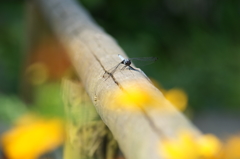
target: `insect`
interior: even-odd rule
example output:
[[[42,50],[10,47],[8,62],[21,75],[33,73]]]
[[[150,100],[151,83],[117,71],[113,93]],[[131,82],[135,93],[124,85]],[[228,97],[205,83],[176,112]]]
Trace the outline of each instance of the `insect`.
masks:
[[[141,62],[141,65],[146,65],[150,64],[154,62],[159,58],[155,57],[147,57],[131,58],[125,59],[124,57],[119,54],[118,55],[119,57],[122,61],[112,68],[104,73],[103,77],[107,79],[114,74],[119,67],[121,65],[125,65],[120,69],[123,70],[127,67],[128,67],[130,71],[131,70],[137,71],[141,73],[148,79],[144,72],[140,70],[138,70],[134,68],[131,66],[132,62],[133,61],[137,61]]]

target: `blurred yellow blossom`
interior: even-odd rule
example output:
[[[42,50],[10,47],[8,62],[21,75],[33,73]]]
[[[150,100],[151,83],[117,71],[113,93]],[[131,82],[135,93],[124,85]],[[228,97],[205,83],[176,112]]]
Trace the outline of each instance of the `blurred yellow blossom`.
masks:
[[[1,137],[1,141],[3,148],[3,150],[6,155],[9,159],[33,159],[37,158],[42,154],[49,151],[54,149],[62,143],[64,139],[64,134],[63,123],[61,120],[57,119],[44,119],[33,116],[29,115],[31,116],[25,116],[21,119],[20,119],[18,123],[15,127],[8,131],[4,133]]]
[[[115,99],[113,104],[111,105],[115,108],[125,108],[129,110],[133,110],[135,111],[139,109],[140,107],[143,108],[148,108],[161,109],[165,111],[166,113],[170,113],[174,112],[172,108],[167,106],[171,103],[171,102],[180,109],[182,110],[186,107],[187,103],[187,96],[183,90],[179,89],[174,89],[164,92],[167,94],[162,94],[158,91],[157,91],[145,83],[143,83],[127,82],[122,84],[123,88],[121,91],[121,89],[117,89],[113,91],[112,92]],[[163,96],[165,95],[166,97]]]
[[[187,106],[188,98],[185,92],[181,89],[177,88],[172,88],[174,89],[171,89],[165,92],[164,93],[165,98],[173,104],[177,109],[181,111],[185,110],[186,106]]]
[[[200,138],[198,140],[200,153],[203,157],[208,158],[210,158],[214,156],[217,156],[221,149],[221,144],[218,138],[213,135],[209,134],[205,134],[207,135],[204,135]]]
[[[188,97],[186,93],[183,89],[177,88],[173,88],[169,90],[165,90],[155,79],[151,79],[152,83],[153,81],[154,86],[158,88],[163,94],[168,101],[180,111],[184,111],[186,109],[188,102]]]
[[[220,141],[215,137],[211,135],[195,136],[191,133],[186,131],[181,131],[179,134],[178,138],[176,140],[170,139],[166,139],[160,143],[160,151],[162,156],[168,159],[212,159],[217,157],[220,151],[221,145]]]
[[[230,137],[227,141],[226,146],[225,144],[223,155],[224,153],[224,159],[240,159],[240,136],[234,136]]]
[[[189,133],[184,131],[185,132],[181,132],[176,140],[172,140],[166,139],[160,144],[163,156],[164,157],[170,159],[197,159],[198,155],[198,146],[194,139],[193,135]]]
[[[144,87],[144,83],[143,85],[136,85],[136,83],[132,83],[130,82],[124,84],[124,90],[119,90],[113,91],[114,95],[116,98],[115,102],[113,105],[113,106],[117,106],[123,108],[125,108],[131,110],[136,110],[140,107],[153,106],[159,105],[158,106],[162,103],[159,102],[164,99],[163,95],[161,99],[159,98],[155,98],[154,94],[155,94],[154,90],[152,89],[146,89],[149,87]]]
[[[151,102],[151,97],[149,95],[143,88],[139,87],[134,87],[126,90],[128,91],[123,93],[119,96],[119,101],[122,101],[127,104],[132,105],[137,103],[138,104]]]

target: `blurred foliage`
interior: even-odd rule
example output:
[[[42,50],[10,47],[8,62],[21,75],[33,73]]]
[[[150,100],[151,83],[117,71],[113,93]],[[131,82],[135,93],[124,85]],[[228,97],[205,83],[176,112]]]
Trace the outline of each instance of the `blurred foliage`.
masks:
[[[11,123],[15,121],[21,116],[27,113],[28,112],[34,112],[46,117],[53,117],[64,118],[64,111],[61,94],[60,87],[60,83],[49,83],[45,84],[39,85],[37,86],[33,99],[34,97],[34,102],[30,107],[23,103],[18,97],[14,96],[8,96],[0,95],[0,121],[11,122]]]
[[[6,93],[16,93],[18,89],[19,80],[20,72],[24,42],[24,38],[25,34],[24,30],[24,13],[23,8],[24,4],[22,3],[13,3],[8,2],[8,3],[3,1],[0,5],[0,61],[0,91]]]
[[[25,104],[21,101],[20,101],[18,97],[14,96],[10,97],[11,96],[5,96],[1,95],[0,98],[0,121],[11,122],[13,122],[14,121],[27,112],[27,108]]]
[[[40,85],[37,86],[34,98],[35,100],[34,104],[32,108],[33,111],[38,112],[38,113],[47,117],[57,117],[64,118],[64,110],[61,93],[61,87],[60,83],[56,83],[58,82],[54,83],[48,83]]]
[[[240,69],[239,57],[240,45],[237,44],[240,42],[240,20],[238,22],[240,1],[236,0],[229,1],[221,0],[217,1],[211,0],[201,0],[197,1],[187,0],[134,0],[130,1],[124,0],[120,1],[104,0],[81,0],[81,2],[87,9],[96,21],[111,35],[116,38],[120,45],[130,57],[153,56],[159,57],[159,61],[151,65],[142,68],[148,75],[159,81],[163,86],[167,90],[178,87],[186,91],[189,98],[189,105],[195,109],[210,108],[217,108],[234,109],[239,108],[240,102],[240,82],[240,74],[238,73]],[[24,8],[24,1],[3,1],[0,6],[0,92],[17,94],[18,92],[20,73],[22,65],[24,48],[24,39],[26,35],[25,29]]]

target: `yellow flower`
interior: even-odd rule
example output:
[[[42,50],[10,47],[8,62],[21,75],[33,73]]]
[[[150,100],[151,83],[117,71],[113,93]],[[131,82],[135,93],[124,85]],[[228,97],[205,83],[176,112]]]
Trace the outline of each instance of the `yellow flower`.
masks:
[[[198,155],[198,146],[192,134],[186,131],[182,131],[184,132],[181,132],[176,140],[169,140],[167,139],[163,141],[162,142],[160,146],[162,155],[163,155],[163,158],[172,159],[197,159]]]
[[[200,140],[198,140],[199,146],[200,154],[205,157],[208,158],[212,158],[210,157],[216,156],[218,155],[221,149],[221,144],[219,140],[214,135],[208,134],[209,135],[205,135],[198,139]]]
[[[182,89],[174,88],[175,89],[171,89],[165,92],[164,94],[165,98],[173,104],[177,109],[181,111],[185,110],[186,106],[187,106],[188,98],[186,94]]]
[[[232,136],[232,137],[228,139],[227,143],[224,149],[224,159],[239,159],[240,157],[240,136]]]
[[[21,120],[20,124],[5,133],[1,136],[1,140],[4,152],[9,159],[33,159],[37,158],[42,154],[49,151],[54,149],[62,143],[64,139],[64,133],[63,124],[61,120],[57,119],[48,119],[50,120],[44,119],[27,117],[23,117],[26,118]],[[29,118],[29,120],[25,120],[28,118]],[[31,120],[32,118],[32,121],[28,121]]]
[[[143,88],[139,87],[134,87],[126,90],[128,91],[126,92],[122,92],[124,93],[119,96],[119,101],[121,101],[127,104],[133,105],[134,104],[140,104],[147,103],[151,102],[151,97],[149,95]]]
[[[194,136],[191,132],[185,131],[181,131],[177,139],[173,140],[166,139],[160,143],[160,156],[161,154],[164,158],[171,159],[210,159],[217,158],[221,148],[221,144],[219,140],[214,136],[212,135]]]
[[[124,83],[123,86],[124,86],[123,90],[117,89],[119,90],[113,91],[113,97],[115,98],[114,102],[115,103],[111,105],[115,108],[121,108],[135,111],[141,109],[139,108],[148,107],[159,106],[161,105],[161,101],[164,101],[164,96],[156,96],[158,97],[157,99],[154,91],[156,91],[148,87],[147,85],[145,88],[144,84],[140,85],[142,84],[135,85],[137,84],[133,82],[134,83],[128,82],[130,83]]]

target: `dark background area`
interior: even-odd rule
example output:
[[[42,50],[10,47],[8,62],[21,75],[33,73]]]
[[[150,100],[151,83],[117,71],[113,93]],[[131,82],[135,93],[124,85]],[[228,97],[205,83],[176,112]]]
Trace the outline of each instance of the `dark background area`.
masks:
[[[163,88],[168,89],[178,87],[184,89],[188,95],[189,99],[189,106],[195,111],[210,109],[215,110],[233,111],[238,112],[240,109],[240,76],[239,72],[240,68],[240,23],[239,19],[240,15],[240,1],[212,0],[128,0],[115,1],[111,0],[82,0],[81,2],[100,26],[104,28],[106,32],[113,36],[128,55],[130,57],[156,56],[160,59],[154,64],[141,68],[146,74],[159,82]],[[1,1],[0,6],[0,93],[10,95],[19,95],[19,88],[21,71],[24,61],[24,57],[26,42],[26,35],[25,8],[24,1]]]

